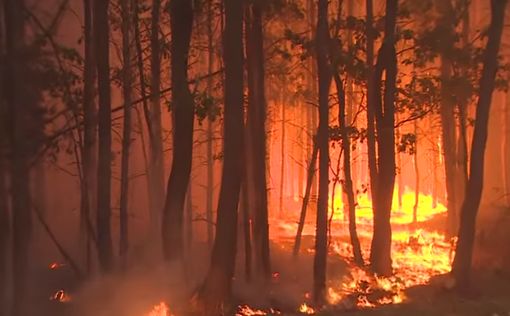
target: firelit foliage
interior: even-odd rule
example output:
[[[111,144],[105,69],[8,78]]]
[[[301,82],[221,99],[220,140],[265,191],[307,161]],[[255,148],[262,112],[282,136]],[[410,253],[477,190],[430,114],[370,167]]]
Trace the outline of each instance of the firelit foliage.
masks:
[[[407,133],[402,135],[397,146],[398,152],[403,153],[407,153],[410,155],[414,155],[416,151],[416,135],[412,133]]]
[[[202,125],[203,121],[207,118],[214,122],[221,116],[221,112],[220,101],[212,96],[207,94],[207,92],[197,92],[194,94],[195,104],[195,115],[198,120],[200,125]]]

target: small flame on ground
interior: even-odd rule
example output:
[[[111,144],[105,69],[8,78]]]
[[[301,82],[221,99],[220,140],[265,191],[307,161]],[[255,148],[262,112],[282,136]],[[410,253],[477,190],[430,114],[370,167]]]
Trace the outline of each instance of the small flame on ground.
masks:
[[[71,297],[63,290],[59,290],[53,294],[50,298],[50,300],[62,303],[66,303],[71,301]]]
[[[315,310],[311,307],[309,306],[305,303],[304,303],[300,305],[299,310],[300,313],[311,315],[315,314]]]
[[[144,315],[146,316],[174,316],[170,311],[168,305],[164,302],[160,302],[159,304],[155,305],[151,311],[148,313]]]

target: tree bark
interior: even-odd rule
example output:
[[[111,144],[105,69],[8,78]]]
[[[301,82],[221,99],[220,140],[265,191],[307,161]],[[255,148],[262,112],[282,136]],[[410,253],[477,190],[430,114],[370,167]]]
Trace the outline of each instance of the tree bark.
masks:
[[[248,133],[251,157],[250,162],[247,166],[253,170],[247,174],[252,177],[252,181],[244,180],[253,187],[253,198],[253,227],[254,255],[256,271],[265,279],[269,280],[271,275],[269,240],[268,205],[266,171],[266,129],[265,125],[266,111],[264,61],[262,16],[262,10],[260,2],[254,2],[249,6],[247,18],[246,38],[248,74],[248,115],[247,119]]]
[[[312,188],[314,175],[315,175],[318,153],[318,146],[316,140],[313,143],[313,151],[311,156],[311,160],[308,167],[307,172],[307,179],[306,186],[301,209],[299,222],[294,244],[293,251],[293,257],[297,258],[299,254],[302,236],[303,231],[305,223],[307,210]],[[314,140],[316,137],[314,135]]]
[[[212,247],[214,236],[214,227],[211,223],[213,222],[213,208],[214,186],[214,168],[213,145],[213,131],[214,119],[211,113],[209,114],[207,120],[207,177],[206,200],[207,237],[208,247]],[[213,25],[214,14],[213,16],[213,0],[208,1],[207,31],[208,43],[208,73],[212,74],[214,66]],[[213,78],[209,77],[207,81],[207,92],[209,97],[212,97],[213,89]]]
[[[451,237],[455,236],[458,227],[459,209],[459,193],[456,184],[457,171],[456,164],[457,156],[456,143],[457,135],[455,127],[455,104],[449,88],[448,83],[451,77],[452,67],[448,51],[449,47],[445,46],[441,54],[441,92],[441,105],[440,110],[442,133],[442,142],[446,182],[447,203],[447,222],[446,233],[447,237]],[[454,26],[452,22],[453,9],[450,0],[446,1],[437,0],[438,8],[442,15],[439,22],[439,27],[447,34],[449,38],[453,38]]]
[[[7,137],[8,133],[6,116],[7,117],[6,105],[4,97],[4,87],[0,84],[0,316],[6,315],[7,299],[7,293],[8,275],[7,271],[8,261],[9,238],[11,230],[11,226],[9,208],[7,181],[8,167],[7,163],[8,151],[8,141]],[[4,11],[1,7],[0,11]]]
[[[110,75],[109,50],[109,27],[108,14],[109,0],[94,0],[94,27],[96,56],[98,79],[99,105],[98,120],[99,142],[98,176],[97,211],[97,220],[98,254],[100,267],[103,272],[110,272],[113,267],[113,249],[111,233],[111,160],[111,131],[112,127],[111,120],[111,98]]]
[[[224,51],[225,79],[224,139],[224,165],[222,173],[222,181],[218,205],[216,238],[213,249],[210,268],[200,293],[200,299],[204,308],[204,314],[214,316],[221,314],[221,306],[230,297],[235,266],[237,231],[237,210],[243,170],[244,131],[243,108],[243,7],[242,1],[234,0],[224,0],[225,16]]]
[[[341,131],[343,155],[344,181],[343,189],[346,193],[347,199],[349,231],[350,239],[353,250],[353,254],[354,262],[360,267],[364,265],[360,242],[357,234],[356,225],[356,204],[354,192],[351,168],[351,144],[349,132],[350,125],[347,125],[347,112],[345,98],[346,97],[344,88],[340,76],[335,72],[333,76],[336,84],[339,102],[339,115],[338,117]]]
[[[163,237],[163,251],[165,259],[170,260],[182,259],[183,252],[183,220],[185,196],[190,177],[192,162],[194,114],[194,102],[188,84],[188,62],[193,20],[193,7],[192,0],[177,0],[171,2],[170,7],[172,34],[171,54],[172,70],[171,78],[172,82],[173,153],[172,167],[168,181],[166,199],[164,208],[162,233]]]
[[[317,209],[316,232],[314,266],[313,270],[314,278],[313,296],[316,304],[321,305],[325,302],[326,291],[327,242],[327,232],[328,218],[327,213],[328,203],[329,169],[329,134],[328,130],[329,122],[329,106],[328,102],[331,77],[328,60],[328,41],[329,37],[328,14],[328,0],[319,0],[318,5],[318,14],[316,44],[318,75],[319,103],[319,126],[317,140],[319,151],[319,193]]]
[[[122,267],[126,268],[127,263],[128,239],[128,206],[129,184],[129,158],[130,154],[132,114],[131,110],[133,77],[132,72],[131,34],[132,12],[131,0],[121,0],[122,22],[122,54],[123,58],[122,81],[122,88],[124,103],[123,136],[122,139],[121,176],[120,199],[120,238],[119,251]]]
[[[27,71],[25,45],[24,0],[4,0],[4,10],[6,43],[5,70],[3,85],[8,120],[6,128],[8,132],[10,154],[9,158],[12,220],[12,270],[13,290],[12,315],[23,316],[27,314],[26,300],[27,296],[27,285],[29,261],[29,250],[32,232],[32,227],[29,178],[29,160],[34,148],[32,129],[33,123],[30,111],[34,110],[35,103],[30,91],[25,91],[25,86],[30,84],[30,78],[26,77]]]
[[[456,281],[456,285],[459,290],[464,290],[470,287],[470,278],[474,240],[476,228],[476,219],[482,194],[484,174],[485,151],[488,134],[488,126],[490,109],[495,82],[496,73],[498,69],[498,54],[500,46],[504,21],[504,16],[507,0],[491,0],[491,23],[488,32],[488,40],[484,55],[484,64],[480,80],[479,97],[476,112],[476,119],[472,143],[469,178],[467,184],[465,199],[462,205],[458,241],[452,271]]]
[[[150,123],[149,136],[150,144],[150,161],[148,171],[150,175],[148,178],[149,182],[149,199],[155,231],[160,224],[161,214],[163,209],[165,196],[164,171],[164,162],[162,132],[161,103],[161,97],[160,93],[161,87],[161,45],[159,36],[160,32],[160,22],[161,0],[153,0],[151,16],[151,35],[150,39],[151,53],[151,83],[150,112],[149,117]]]
[[[379,51],[374,73],[373,100],[374,104],[377,134],[377,185],[375,193],[372,197],[373,201],[374,223],[374,230],[371,248],[370,260],[372,268],[378,275],[392,275],[391,256],[391,225],[390,221],[395,177],[395,132],[394,128],[395,122],[395,108],[397,61],[395,47],[395,31],[398,0],[387,0],[386,6],[385,33],[382,46]],[[382,95],[383,74],[385,74],[384,87],[384,95]]]

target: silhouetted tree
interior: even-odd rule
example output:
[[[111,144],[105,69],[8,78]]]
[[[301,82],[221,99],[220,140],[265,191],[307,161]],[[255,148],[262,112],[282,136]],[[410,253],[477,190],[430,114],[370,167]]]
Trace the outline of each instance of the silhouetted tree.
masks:
[[[122,265],[125,267],[127,263],[128,239],[128,212],[129,178],[129,163],[131,136],[132,88],[133,79],[132,70],[131,27],[133,19],[132,0],[121,0],[121,7],[122,23],[121,27],[122,33],[122,56],[123,60],[122,75],[122,87],[124,107],[123,132],[122,141],[121,181],[120,194],[120,227],[119,250]]]
[[[237,234],[237,213],[243,169],[244,132],[243,107],[243,6],[242,1],[234,0],[224,0],[225,16],[225,32],[223,38],[224,46],[225,84],[224,135],[224,165],[222,173],[222,180],[218,205],[216,234],[209,271],[199,294],[206,315],[215,316],[221,314],[220,310],[223,303],[230,297],[235,266]]]
[[[94,0],[94,23],[95,47],[96,54],[95,57],[97,65],[98,81],[99,108],[98,115],[99,152],[98,161],[97,226],[98,254],[100,266],[103,272],[109,272],[113,267],[113,249],[111,233],[111,161],[112,157],[111,152],[111,132],[112,128],[111,119],[111,98],[110,75],[109,48],[109,27],[108,14],[109,0]]]
[[[376,186],[372,190],[372,198],[374,217],[374,229],[371,247],[370,261],[373,271],[380,275],[392,275],[391,254],[391,225],[390,220],[395,177],[395,109],[397,62],[395,46],[395,34],[398,0],[386,0],[385,31],[382,45],[379,50],[373,76],[373,90],[368,93],[373,94],[370,101],[374,105],[369,105],[374,111],[377,135],[377,167]]]
[[[91,234],[93,234],[90,223],[91,214],[95,208],[97,183],[97,113],[95,101],[95,85],[97,69],[96,68],[94,52],[94,38],[92,12],[93,12],[92,4],[93,0],[84,0],[84,61],[83,84],[83,114],[84,128],[82,161],[83,165],[83,179],[81,197],[81,215],[80,219],[81,223],[82,237],[85,243],[85,258],[87,270],[91,268]]]
[[[251,202],[253,217],[253,227],[254,255],[256,269],[265,279],[269,279],[271,275],[269,243],[268,202],[267,193],[266,170],[266,129],[265,125],[266,115],[265,80],[262,12],[262,4],[260,0],[255,0],[248,6],[246,26],[246,46],[248,81],[248,104],[247,131],[250,159],[247,159],[247,168],[251,169],[249,178],[245,179],[252,188],[252,197]]]
[[[161,49],[160,30],[161,0],[153,0],[151,12],[151,28],[150,37],[151,57],[150,61],[151,67],[151,84],[150,111],[148,120],[150,120],[149,129],[149,135],[150,151],[148,168],[149,196],[150,207],[154,225],[159,225],[165,197],[164,164],[162,133],[161,100],[160,89],[161,91]],[[156,229],[157,226],[152,227]]]
[[[488,126],[489,116],[496,75],[498,68],[498,54],[501,42],[507,0],[491,0],[491,21],[488,32],[488,40],[485,51],[484,59],[484,64],[480,80],[478,104],[476,110],[476,117],[471,150],[469,177],[467,185],[465,198],[461,208],[460,221],[458,240],[452,271],[456,281],[456,285],[459,289],[464,290],[468,288],[470,284],[470,277],[474,242],[476,227],[476,219],[480,203],[483,188],[484,174],[485,151],[488,134]]]
[[[329,165],[329,91],[331,80],[331,74],[328,59],[329,30],[328,21],[328,0],[319,0],[318,5],[318,18],[317,23],[316,46],[318,73],[319,107],[319,125],[317,138],[317,142],[319,150],[319,194],[317,206],[316,235],[315,243],[314,272],[314,289],[313,293],[314,299],[317,304],[325,303],[327,252],[327,233],[328,217],[327,211],[328,207]]]
[[[191,0],[175,0],[170,3],[170,11],[172,32],[171,51],[172,73],[171,72],[172,86],[173,142],[173,156],[171,172],[168,181],[166,198],[163,216],[163,250],[166,260],[181,259],[183,249],[183,222],[185,198],[191,172],[193,143],[194,107],[194,101],[188,86],[188,63],[189,51],[193,21],[193,4]]]

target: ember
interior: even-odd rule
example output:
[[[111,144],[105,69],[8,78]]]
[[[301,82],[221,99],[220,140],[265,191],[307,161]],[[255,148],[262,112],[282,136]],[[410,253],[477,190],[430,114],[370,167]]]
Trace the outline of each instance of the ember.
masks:
[[[50,300],[62,303],[66,303],[71,301],[71,297],[63,290],[59,290],[56,292],[50,298]]]

